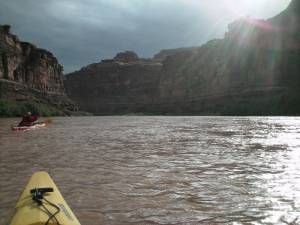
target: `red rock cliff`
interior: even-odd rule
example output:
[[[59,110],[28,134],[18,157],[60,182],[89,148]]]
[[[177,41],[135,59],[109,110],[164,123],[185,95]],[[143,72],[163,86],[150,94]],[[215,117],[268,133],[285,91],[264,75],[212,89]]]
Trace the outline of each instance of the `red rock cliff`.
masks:
[[[0,26],[0,101],[6,101],[15,102],[18,106],[22,105],[19,102],[41,104],[59,112],[59,115],[65,115],[70,114],[70,111],[76,110],[76,107],[72,101],[66,96],[63,81],[63,68],[53,54],[46,50],[35,47],[33,44],[25,42],[21,42],[18,37],[10,33],[10,25]],[[8,109],[0,108],[0,116],[8,115],[7,110]],[[19,116],[22,112],[21,108],[15,116]]]
[[[99,63],[95,63],[84,67],[80,70],[67,75],[65,81],[67,93],[77,104],[79,104],[82,110],[92,112],[99,115],[108,114],[113,114],[149,111],[153,109],[153,104],[155,104],[159,101],[158,94],[159,78],[160,80],[161,63],[153,62],[147,60],[139,59],[136,53],[132,52],[118,53],[114,59],[103,60]]]
[[[155,56],[150,67],[146,67],[138,61],[131,63],[118,63],[113,60],[106,60],[99,64],[91,65],[69,75],[66,81],[69,94],[76,102],[86,110],[100,114],[106,114],[136,112],[146,112],[190,114],[257,115],[300,115],[300,54],[299,17],[300,13],[299,0],[293,0],[288,8],[278,15],[270,19],[264,20],[257,20],[249,18],[243,18],[229,25],[229,30],[224,39],[213,40],[197,48],[171,50],[163,51]],[[154,62],[160,62],[159,66],[155,66]],[[142,102],[144,107],[139,107]]]
[[[50,52],[43,49],[40,49],[29,43],[20,41],[17,36],[11,34],[9,25],[0,27],[0,79],[4,79],[21,83],[29,87],[46,92],[62,94],[64,93],[63,78],[63,67],[59,64],[57,59]]]

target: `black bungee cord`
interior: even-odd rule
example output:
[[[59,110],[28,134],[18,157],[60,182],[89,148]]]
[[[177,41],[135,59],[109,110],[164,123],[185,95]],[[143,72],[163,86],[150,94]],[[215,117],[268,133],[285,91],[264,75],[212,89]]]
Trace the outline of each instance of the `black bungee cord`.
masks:
[[[56,208],[57,211],[53,214],[50,213],[50,215],[46,223],[44,224],[47,225],[48,225],[51,220],[52,220],[52,218],[56,221],[57,225],[61,225],[60,224],[57,219],[56,216],[60,211],[60,208],[59,207],[48,200],[44,198],[44,199],[47,203],[55,208]],[[43,207],[46,209],[45,205],[43,203]],[[47,211],[49,211],[48,208]]]
[[[45,224],[46,225],[48,225],[51,220],[53,220],[55,221],[57,225],[61,225],[57,219],[56,216],[60,211],[60,208],[56,205],[48,200],[44,197],[44,194],[48,192],[53,192],[53,188],[36,188],[31,190],[30,191],[30,192],[32,196],[32,200],[38,204],[40,206],[44,208],[47,213],[49,217]],[[44,201],[56,209],[56,211],[55,213],[51,213],[44,203]]]

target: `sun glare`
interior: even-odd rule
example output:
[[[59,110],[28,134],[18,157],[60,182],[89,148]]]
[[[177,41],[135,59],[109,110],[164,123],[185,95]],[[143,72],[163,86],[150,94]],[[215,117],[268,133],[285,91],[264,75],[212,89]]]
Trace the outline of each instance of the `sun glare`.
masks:
[[[270,13],[270,16],[275,13],[277,13],[278,8],[282,9],[283,8],[287,6],[289,4],[290,0],[276,0],[276,4],[274,0],[224,0],[224,2],[226,6],[229,11],[237,16],[241,17],[242,16],[261,17],[263,13],[268,12]]]

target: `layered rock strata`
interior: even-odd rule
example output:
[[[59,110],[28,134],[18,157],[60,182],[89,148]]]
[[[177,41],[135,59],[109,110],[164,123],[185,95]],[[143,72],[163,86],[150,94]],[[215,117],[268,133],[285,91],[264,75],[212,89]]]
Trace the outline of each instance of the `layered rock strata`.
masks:
[[[160,72],[162,67],[161,63],[147,61],[139,59],[135,53],[129,52],[125,52],[117,55],[114,59],[102,60],[102,62],[89,65],[76,72],[67,75],[65,81],[67,93],[75,102],[79,104],[82,110],[95,113],[99,115],[108,114],[121,114],[135,112],[144,112],[151,111],[159,101],[159,95],[158,91],[160,79]]]
[[[63,68],[59,63],[52,53],[46,50],[38,48],[32,44],[27,42],[21,42],[18,37],[10,33],[10,25],[5,25],[0,27],[0,98],[5,100],[22,101],[30,101],[41,102],[55,106],[59,106],[63,110],[66,106],[68,109],[74,109],[74,104],[69,100],[65,94],[63,79]]]
[[[61,94],[64,94],[63,77],[63,67],[59,64],[57,59],[49,51],[35,47],[33,44],[20,41],[17,36],[11,34],[9,26],[8,25],[0,27],[0,78],[22,83],[27,86],[33,88],[47,92],[53,92]]]
[[[259,20],[248,18],[243,18],[229,25],[228,31],[223,39],[213,40],[200,47],[163,51],[156,55],[153,60],[144,65],[143,61],[136,59],[135,54],[131,56],[132,61],[121,62],[118,57],[88,66],[67,76],[66,82],[69,95],[81,106],[86,110],[102,114],[137,112],[149,112],[177,114],[207,114],[236,115],[300,115],[300,36],[299,21],[300,9],[298,0],[293,0],[287,9],[273,18],[266,20]],[[139,107],[142,103],[143,107]]]

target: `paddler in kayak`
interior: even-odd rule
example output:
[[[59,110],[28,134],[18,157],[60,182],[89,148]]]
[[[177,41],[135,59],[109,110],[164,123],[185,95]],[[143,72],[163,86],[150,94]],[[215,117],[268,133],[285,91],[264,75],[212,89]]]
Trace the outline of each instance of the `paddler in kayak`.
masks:
[[[35,124],[33,124],[38,118],[38,116],[36,115],[32,115],[32,113],[31,112],[27,112],[23,117],[21,122],[20,122],[18,126],[21,127],[27,126],[31,126]]]

